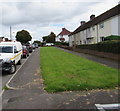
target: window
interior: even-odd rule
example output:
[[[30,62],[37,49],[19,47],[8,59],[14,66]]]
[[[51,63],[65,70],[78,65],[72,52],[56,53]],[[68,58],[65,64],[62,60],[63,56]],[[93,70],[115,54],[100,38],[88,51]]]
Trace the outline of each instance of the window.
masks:
[[[90,28],[88,30],[90,33]]]
[[[16,46],[14,46],[14,52],[18,51],[17,50]]]
[[[100,29],[104,27],[104,23],[100,23],[102,24],[99,24],[99,27]]]
[[[0,53],[13,53],[13,47],[11,46],[0,46]]]
[[[92,30],[95,31],[95,27],[93,25]]]

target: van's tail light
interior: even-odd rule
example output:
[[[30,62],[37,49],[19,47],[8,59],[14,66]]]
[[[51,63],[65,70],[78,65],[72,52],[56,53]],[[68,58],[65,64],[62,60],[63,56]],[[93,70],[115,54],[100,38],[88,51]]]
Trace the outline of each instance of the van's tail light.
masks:
[[[27,50],[23,50],[23,53],[27,52],[25,51]]]

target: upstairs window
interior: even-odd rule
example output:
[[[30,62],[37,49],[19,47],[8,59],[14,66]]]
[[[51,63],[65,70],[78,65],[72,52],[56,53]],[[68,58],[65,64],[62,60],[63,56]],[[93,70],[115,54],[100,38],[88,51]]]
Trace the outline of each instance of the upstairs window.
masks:
[[[104,23],[100,23],[102,24],[99,24],[99,28],[102,29],[100,28],[104,28]]]
[[[95,27],[93,25],[92,30],[95,31]]]
[[[88,30],[90,33],[90,28]]]

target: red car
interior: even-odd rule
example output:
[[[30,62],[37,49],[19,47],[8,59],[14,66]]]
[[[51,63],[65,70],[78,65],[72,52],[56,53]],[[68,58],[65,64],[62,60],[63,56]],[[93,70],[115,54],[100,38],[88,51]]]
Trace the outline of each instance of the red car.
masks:
[[[27,58],[28,55],[29,57],[29,51],[26,46],[21,47],[23,48],[23,57],[26,58]]]

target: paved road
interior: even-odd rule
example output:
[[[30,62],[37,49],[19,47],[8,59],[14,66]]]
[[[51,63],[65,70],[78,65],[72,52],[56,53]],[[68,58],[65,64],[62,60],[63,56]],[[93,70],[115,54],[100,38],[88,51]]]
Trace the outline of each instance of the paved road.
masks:
[[[1,73],[3,72],[1,72],[0,76],[0,80],[2,80],[2,87],[4,87],[9,80],[13,75],[14,74],[10,74],[6,72]],[[22,64],[24,64],[24,61],[25,63],[28,58],[23,58],[22,61],[21,65]],[[17,70],[16,71],[22,66],[20,65],[18,65],[16,66]],[[30,55],[32,54],[31,52]]]
[[[10,74],[6,72],[3,72],[1,77],[0,75],[0,78],[2,78],[2,86],[3,88],[12,76],[14,74]],[[26,60],[27,59],[22,59],[22,65]],[[18,70],[20,66],[21,65],[17,65],[16,69],[17,67],[17,71]]]
[[[38,48],[31,56],[27,62],[25,63],[23,67],[17,74],[14,78],[9,85],[15,88],[20,88],[16,90],[6,90],[3,94],[3,109],[91,109],[95,108],[95,104],[104,103],[118,103],[118,89],[112,89],[100,90],[100,89],[88,91],[68,91],[56,93],[47,93],[44,89],[43,80],[40,74],[40,69],[39,65],[40,65],[39,59],[40,57],[39,53],[40,53]]]

